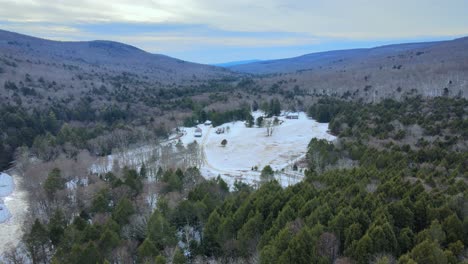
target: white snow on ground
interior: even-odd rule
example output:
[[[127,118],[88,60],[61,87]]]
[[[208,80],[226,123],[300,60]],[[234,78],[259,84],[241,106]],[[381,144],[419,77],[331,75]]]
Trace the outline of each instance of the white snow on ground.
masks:
[[[176,143],[179,138],[185,133],[185,131],[181,131],[172,135],[166,140],[162,142],[155,143],[120,151],[121,150],[116,150],[115,153],[102,157],[98,158],[89,170],[91,173],[102,174],[113,171],[115,165],[120,168],[126,167],[133,168],[139,170],[144,162],[148,167],[148,163],[157,163],[154,157],[159,157],[161,153],[161,147],[172,143]],[[148,171],[150,178],[155,176]]]
[[[12,177],[7,174],[3,173],[0,173],[0,197],[4,197],[10,195],[13,191],[13,181]]]
[[[146,162],[154,155],[155,151],[159,151],[159,146],[144,146],[132,149],[127,151],[123,151],[100,158],[90,167],[90,172],[100,174],[106,173],[111,171],[116,163],[121,167],[127,166],[131,167],[135,167],[139,168],[143,162]]]
[[[148,145],[110,155],[99,159],[89,170],[94,173],[104,173],[112,170],[114,164],[118,164],[120,168],[124,166],[139,168],[144,161],[146,163],[160,151],[161,146],[180,140],[185,147],[195,141],[201,146],[203,157],[203,164],[200,168],[202,175],[207,178],[221,176],[231,187],[236,179],[252,185],[257,185],[260,179],[260,173],[264,166],[269,165],[276,171],[275,178],[284,186],[295,184],[303,179],[303,172],[293,171],[292,166],[295,162],[303,158],[306,154],[307,146],[312,138],[325,139],[331,141],[336,137],[327,133],[328,124],[320,123],[308,117],[305,113],[301,112],[298,119],[286,119],[285,115],[278,117],[280,124],[274,127],[273,135],[268,136],[266,127],[247,128],[244,121],[233,122],[224,124],[218,127],[202,124],[190,128],[182,127],[166,141],[159,144]],[[195,131],[199,127],[202,131],[202,137],[195,137]],[[264,114],[258,111],[251,114],[256,118]],[[215,133],[218,128],[224,128],[225,133],[221,134]],[[221,140],[226,139],[228,143],[225,147],[221,146]],[[251,167],[257,167],[259,171],[253,171]]]
[[[11,216],[10,212],[6,206],[3,202],[3,197],[5,197],[9,195],[13,192],[14,185],[12,177],[4,173],[0,173],[0,224],[8,220]]]
[[[307,117],[305,113],[301,112],[298,119],[287,119],[283,116],[278,118],[281,124],[275,127],[272,135],[268,137],[266,128],[249,128],[241,121],[224,124],[218,127],[224,127],[226,132],[222,134],[215,134],[216,129],[210,126],[199,125],[203,134],[201,138],[194,137],[195,128],[182,128],[187,132],[181,139],[185,145],[195,140],[202,145],[204,156],[204,164],[201,169],[202,175],[206,177],[216,177],[220,175],[228,184],[232,185],[236,179],[251,184],[259,183],[260,172],[264,166],[269,165],[277,172],[275,176],[284,187],[301,181],[304,174],[288,169],[295,161],[304,157],[309,143],[312,138],[326,139],[332,141],[335,137],[327,133],[328,124],[319,123]],[[228,143],[225,147],[221,146],[221,140],[226,139]],[[256,111],[252,116],[257,117],[262,114]],[[251,171],[254,166],[258,166],[258,171]]]
[[[8,244],[15,245],[19,242],[22,235],[22,226],[23,220],[27,212],[28,208],[26,196],[26,192],[18,188],[19,184],[19,179],[16,175],[12,174],[12,177],[2,172],[0,179],[4,179],[4,181],[0,182],[2,186],[4,182],[11,183],[11,188],[9,194],[5,197],[0,197],[3,201],[3,206],[8,207],[9,214],[5,222],[0,222],[0,255],[4,252]],[[14,186],[18,187],[13,190],[13,189]]]
[[[3,201],[0,201],[0,223],[2,223],[9,219],[11,216],[11,215],[7,207],[3,203]]]

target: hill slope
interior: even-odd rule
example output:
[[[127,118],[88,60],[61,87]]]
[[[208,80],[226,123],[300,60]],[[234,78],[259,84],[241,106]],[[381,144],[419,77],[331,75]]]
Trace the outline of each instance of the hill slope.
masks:
[[[88,95],[90,91],[102,89],[95,95],[104,95],[123,88],[132,91],[140,89],[154,89],[184,86],[196,86],[204,83],[208,80],[219,79],[233,75],[230,71],[220,67],[192,63],[162,55],[148,53],[135,47],[120,43],[108,41],[66,42],[52,41],[0,30],[0,99],[11,102],[16,93],[17,100],[24,99],[29,103],[38,104],[48,98],[78,98]]]
[[[397,44],[367,49],[360,49],[340,50],[311,53],[296,57],[274,60],[261,61],[237,65],[227,66],[234,71],[256,74],[291,73],[302,70],[308,70],[338,63],[344,64],[348,63],[351,64],[357,61],[365,61],[372,58],[376,58],[410,50],[429,47],[437,44],[439,42],[428,42],[424,43]]]
[[[163,55],[149,53],[135,47],[121,43],[109,41],[67,42],[52,41],[23,35],[11,32],[0,30],[0,54],[4,56],[11,56],[17,59],[27,59],[44,60],[44,63],[51,61],[63,63],[70,63],[85,69],[88,67],[92,70],[99,68],[113,72],[124,71],[144,75],[158,79],[161,82],[171,82],[183,80],[190,80],[198,78],[204,79],[218,77],[227,72],[223,68],[188,62]]]
[[[359,98],[372,99],[386,97],[398,97],[404,94],[413,94],[417,93],[427,96],[438,96],[442,95],[459,96],[468,96],[468,38],[461,38],[456,40],[448,41],[392,45],[368,49],[334,51],[311,54],[289,59],[266,61],[235,66],[229,68],[235,71],[254,74],[263,74],[262,78],[257,78],[257,84],[264,86],[278,86],[274,89],[291,89],[295,87],[299,88],[310,94],[333,94]]]

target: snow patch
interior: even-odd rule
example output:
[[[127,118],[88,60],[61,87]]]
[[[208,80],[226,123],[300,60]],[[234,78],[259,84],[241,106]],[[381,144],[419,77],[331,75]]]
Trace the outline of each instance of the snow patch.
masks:
[[[25,191],[19,188],[15,188],[15,186],[19,186],[18,182],[19,178],[12,173],[13,177],[4,173],[0,173],[0,187],[1,191],[0,200],[0,256],[5,252],[7,245],[15,246],[20,240],[23,233],[22,228],[23,224],[23,220],[26,215],[28,208],[26,193]]]
[[[0,173],[0,224],[3,223],[8,220],[11,216],[10,212],[4,203],[3,198],[9,195],[13,192],[14,186],[13,178],[9,175],[4,173]]]
[[[4,173],[0,173],[0,197],[4,197],[10,195],[13,191],[13,186],[14,186],[13,182],[13,178],[9,175]]]

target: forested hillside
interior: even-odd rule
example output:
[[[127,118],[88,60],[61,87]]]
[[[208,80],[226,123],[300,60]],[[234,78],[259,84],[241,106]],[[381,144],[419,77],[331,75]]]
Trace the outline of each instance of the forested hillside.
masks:
[[[258,85],[276,90],[292,91],[294,89],[304,90],[309,94],[337,96],[370,102],[379,101],[385,98],[402,98],[419,94],[425,96],[457,96],[468,97],[468,81],[467,77],[468,69],[468,37],[448,41],[402,44],[363,49],[332,51],[308,54],[298,57],[278,60],[264,61],[230,67],[231,70],[262,75],[254,79]]]
[[[468,188],[468,102],[464,99],[412,97],[400,102],[388,99],[376,104],[368,104],[323,98],[310,108],[309,115],[324,122],[330,121],[330,128],[338,137],[336,143],[313,139],[308,146],[304,181],[284,189],[276,181],[265,179],[257,190],[237,182],[230,191],[223,179],[204,180],[196,168],[159,170],[156,179],[159,192],[154,212],[145,205],[147,173],[144,166],[138,171],[126,169],[116,174],[97,175],[88,186],[80,186],[82,201],[60,206],[68,198],[62,171],[52,168],[37,195],[43,211],[24,237],[25,250],[34,262],[71,263],[206,263],[210,261],[225,263],[457,263],[467,262],[468,228],[467,202]],[[9,258],[20,257],[19,251],[10,251]]]
[[[69,42],[51,41],[0,30],[0,170],[11,167],[17,148],[24,146],[33,149],[33,153],[43,160],[50,160],[64,152],[73,157],[80,149],[87,149],[96,156],[110,153],[112,149],[139,143],[163,137],[193,110],[213,105],[212,109],[217,109],[216,104],[222,102],[226,110],[238,107],[242,98],[249,89],[238,90],[241,77],[223,68],[187,62],[162,55],[151,54],[132,46],[111,41]],[[228,95],[236,91],[240,92],[226,105]]]

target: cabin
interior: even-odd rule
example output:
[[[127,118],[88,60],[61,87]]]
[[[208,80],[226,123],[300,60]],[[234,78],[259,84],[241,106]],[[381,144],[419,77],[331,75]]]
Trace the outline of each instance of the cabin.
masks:
[[[209,126],[213,124],[212,123],[210,120],[206,120],[204,123],[205,126]]]
[[[289,113],[286,115],[286,119],[299,119],[299,113]]]
[[[202,129],[201,129],[197,127],[195,130],[194,137],[202,137]]]

